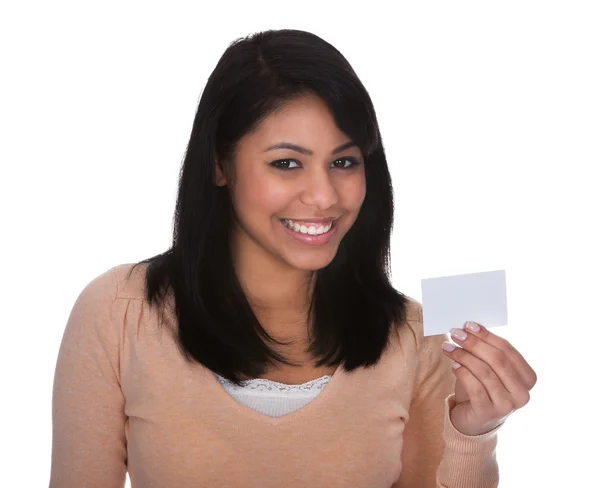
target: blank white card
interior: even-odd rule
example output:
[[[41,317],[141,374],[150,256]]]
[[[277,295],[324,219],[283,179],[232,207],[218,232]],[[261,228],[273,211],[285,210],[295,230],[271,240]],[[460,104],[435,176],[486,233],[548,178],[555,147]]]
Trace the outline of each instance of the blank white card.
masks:
[[[424,335],[428,336],[449,333],[451,328],[462,328],[466,321],[473,321],[481,324],[487,328],[507,325],[507,299],[505,270],[491,271],[423,279],[421,281],[423,313]]]

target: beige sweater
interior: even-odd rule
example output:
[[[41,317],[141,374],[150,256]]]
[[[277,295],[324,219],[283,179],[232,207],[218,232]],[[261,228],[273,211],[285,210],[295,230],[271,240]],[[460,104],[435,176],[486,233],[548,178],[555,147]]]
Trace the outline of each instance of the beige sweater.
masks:
[[[424,338],[420,302],[412,299],[406,326],[393,330],[392,344],[375,367],[347,372],[339,367],[320,395],[299,410],[280,417],[269,417],[236,402],[224,389],[209,369],[184,361],[171,335],[158,325],[159,315],[143,298],[143,266],[138,267],[127,284],[124,278],[131,265],[122,263],[92,280],[80,293],[69,316],[58,355],[54,383],[51,488],[123,487],[127,471],[133,488],[225,487],[288,488],[371,488],[498,487],[499,472],[495,454],[498,428],[477,437],[463,435],[452,426],[449,417],[455,378],[440,346],[448,334]]]

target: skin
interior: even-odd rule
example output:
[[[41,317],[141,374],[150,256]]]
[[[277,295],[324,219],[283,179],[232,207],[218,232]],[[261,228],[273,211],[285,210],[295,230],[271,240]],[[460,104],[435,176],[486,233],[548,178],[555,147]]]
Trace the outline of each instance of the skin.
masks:
[[[223,164],[217,161],[217,184],[229,186],[237,219],[232,235],[231,247],[236,272],[252,306],[267,331],[280,338],[292,338],[304,343],[307,335],[305,316],[314,280],[315,271],[326,266],[333,260],[343,237],[355,222],[365,197],[366,187],[363,157],[358,147],[354,146],[332,155],[332,150],[352,140],[338,128],[327,105],[316,95],[306,95],[282,105],[278,111],[272,114],[255,130],[241,139],[237,145],[234,160]],[[327,244],[312,246],[298,242],[288,234],[279,219],[325,218],[338,217],[336,236]],[[301,146],[313,152],[311,156],[289,149],[264,150],[283,141]],[[270,164],[283,159],[292,161],[278,163],[280,170]],[[354,166],[347,158],[355,158],[359,164]]]

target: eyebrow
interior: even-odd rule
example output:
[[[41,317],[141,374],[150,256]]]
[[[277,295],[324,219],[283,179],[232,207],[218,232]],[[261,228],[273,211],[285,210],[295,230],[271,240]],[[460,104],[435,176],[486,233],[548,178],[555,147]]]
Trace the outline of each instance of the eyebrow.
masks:
[[[288,149],[293,150],[300,153],[304,155],[313,155],[313,151],[310,150],[296,144],[285,142],[281,142],[267,148],[264,152],[266,152],[277,149]],[[352,141],[349,141],[334,149],[330,154],[334,155],[351,147],[355,147],[358,145]]]

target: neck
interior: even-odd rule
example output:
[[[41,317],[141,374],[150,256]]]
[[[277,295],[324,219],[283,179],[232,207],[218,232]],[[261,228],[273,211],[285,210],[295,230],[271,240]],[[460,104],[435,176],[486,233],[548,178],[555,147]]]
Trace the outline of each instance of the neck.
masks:
[[[310,301],[310,297],[314,287],[314,272],[287,268],[283,263],[272,262],[266,263],[262,260],[254,259],[244,253],[244,257],[239,257],[234,263],[235,270],[241,285],[251,305],[264,313],[283,314],[290,313],[295,314],[307,311]]]
[[[254,312],[267,332],[279,338],[294,338],[302,340],[307,336],[307,325],[306,318],[314,285],[315,272],[294,268],[275,258],[248,238],[242,237],[243,245],[238,238],[232,246],[232,257],[236,274]]]

